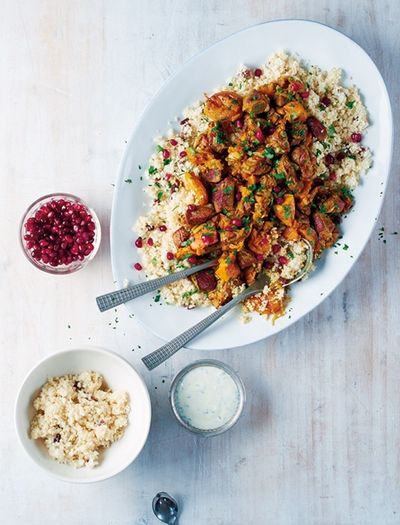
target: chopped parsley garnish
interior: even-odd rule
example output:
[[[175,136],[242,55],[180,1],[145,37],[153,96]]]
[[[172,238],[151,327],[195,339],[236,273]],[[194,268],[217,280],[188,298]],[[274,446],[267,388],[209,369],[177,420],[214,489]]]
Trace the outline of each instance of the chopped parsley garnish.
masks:
[[[346,244],[344,244],[342,248],[343,250],[347,251],[349,248],[350,247]]]
[[[148,171],[150,175],[157,173],[158,170],[154,167],[153,166],[149,166]]]
[[[223,189],[223,193],[226,195],[232,193],[234,189],[234,186],[228,186]]]
[[[317,149],[316,151],[316,155],[317,157],[321,155],[322,151],[321,153],[321,150]]]
[[[333,137],[334,136],[336,132],[335,128],[333,124],[331,124],[328,128],[327,132],[329,137]]]
[[[154,298],[154,300],[156,303],[160,301],[161,295],[159,291]]]
[[[159,191],[157,194],[157,199],[160,200],[161,200],[162,197],[164,193],[162,192],[164,191]]]
[[[156,147],[156,151],[158,152],[162,152],[164,148],[162,146],[158,145]]]
[[[292,215],[291,208],[289,205],[284,205],[283,207],[284,217],[285,219],[289,219],[291,216]]]
[[[263,155],[263,156],[269,159],[273,159],[275,155],[275,152],[273,148],[268,147],[264,150]]]
[[[349,108],[349,109],[353,109],[354,103],[355,105],[355,101],[353,100],[351,101],[346,102],[345,106]]]
[[[283,172],[279,172],[277,173],[273,173],[273,177],[278,180],[284,180],[285,178],[285,174]]]
[[[170,158],[166,159],[163,159],[163,163],[165,166],[171,163],[172,159]]]
[[[327,209],[325,205],[322,204],[319,209],[320,212],[324,214],[328,213],[327,212]]]
[[[344,185],[341,189],[341,192],[344,197],[353,198],[351,191],[345,186]]]
[[[198,291],[197,289],[196,289],[194,289],[183,293],[182,296],[183,300],[184,299],[190,298],[193,295],[199,292]]]

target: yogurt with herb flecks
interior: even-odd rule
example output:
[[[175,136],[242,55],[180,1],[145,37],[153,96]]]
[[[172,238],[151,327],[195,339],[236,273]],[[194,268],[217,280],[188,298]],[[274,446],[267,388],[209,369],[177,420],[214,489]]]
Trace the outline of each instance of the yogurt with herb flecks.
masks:
[[[238,386],[230,374],[218,366],[210,364],[205,364],[193,368],[180,378],[174,393],[174,402],[177,413],[184,423],[198,430],[209,431],[219,429],[231,421],[238,412],[240,403],[240,394]]]

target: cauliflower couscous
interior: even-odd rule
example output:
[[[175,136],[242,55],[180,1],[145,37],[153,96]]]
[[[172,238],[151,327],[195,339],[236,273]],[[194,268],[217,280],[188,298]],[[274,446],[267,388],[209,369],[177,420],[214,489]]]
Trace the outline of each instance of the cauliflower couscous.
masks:
[[[94,467],[100,463],[100,452],[121,438],[128,424],[128,416],[130,409],[128,394],[124,392],[113,392],[105,387],[103,377],[95,372],[84,372],[77,375],[70,374],[49,379],[33,402],[33,406],[36,412],[31,422],[30,433],[32,439],[42,439],[51,457],[60,463],[71,465],[78,468],[83,467]]]

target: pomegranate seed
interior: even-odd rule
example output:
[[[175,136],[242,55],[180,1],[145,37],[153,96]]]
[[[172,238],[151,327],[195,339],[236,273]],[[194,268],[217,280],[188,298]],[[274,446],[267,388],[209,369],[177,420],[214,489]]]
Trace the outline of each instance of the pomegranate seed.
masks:
[[[321,103],[326,107],[328,107],[331,103],[331,101],[329,97],[325,96],[321,98]]]
[[[152,238],[150,236],[147,240],[147,244],[150,246],[153,246],[154,242]]]
[[[187,208],[189,212],[190,211],[194,211],[196,208],[196,206],[192,204],[189,204]]]
[[[188,257],[187,261],[191,264],[196,264],[197,262],[197,257],[195,256],[192,256]]]
[[[329,178],[332,181],[336,181],[337,177],[336,173],[332,171],[331,173],[330,171]]]
[[[160,231],[163,232],[167,231],[167,229],[166,225],[160,225],[159,228]]]
[[[290,87],[291,87],[292,91],[296,92],[300,91],[301,88],[302,90],[303,85],[299,82],[293,82]]]
[[[165,176],[165,180],[168,181],[171,179],[172,175],[171,173],[166,173]]]
[[[254,70],[254,74],[256,77],[260,77],[262,74],[262,70],[258,68]]]
[[[282,204],[284,201],[285,200],[281,197],[276,197],[275,200],[277,204]]]
[[[232,224],[237,227],[240,228],[242,226],[242,222],[241,219],[234,218],[233,220],[232,218]]]
[[[230,226],[226,226],[225,228],[224,226],[224,231],[231,232],[233,231],[233,228]]]
[[[236,127],[240,129],[244,128],[243,127],[243,121],[240,119],[236,121]]]
[[[240,192],[237,192],[236,195],[236,200],[239,201],[240,201],[242,196]]]
[[[278,257],[278,262],[282,265],[286,265],[288,264],[288,260],[285,256],[282,256]]]
[[[174,258],[174,254],[171,252],[167,252],[166,256],[168,260],[173,260]]]
[[[273,263],[269,261],[265,261],[264,264],[264,268],[269,270],[272,269],[273,265]]]
[[[163,159],[169,159],[170,157],[170,152],[168,150],[164,149],[162,152]]]
[[[142,265],[140,263],[136,263],[132,266],[138,271],[141,271],[142,269]]]
[[[343,160],[346,156],[346,155],[343,151],[339,151],[336,155],[337,162],[338,161],[339,161]]]
[[[262,261],[264,257],[262,254],[256,254],[256,258],[258,261]]]
[[[276,244],[274,245],[272,245],[272,251],[275,255],[276,254],[280,251],[281,247],[280,245]]]
[[[362,134],[360,133],[352,133],[351,136],[351,140],[353,143],[357,143],[361,142],[362,138]]]
[[[265,129],[265,134],[268,136],[272,135],[275,132],[276,128],[275,126],[270,126]]]
[[[143,244],[143,241],[141,237],[138,237],[135,241],[135,246],[138,248],[142,248]]]
[[[309,91],[303,91],[305,92],[301,92],[300,94],[303,99],[307,99],[309,97],[310,93]]]
[[[275,186],[273,189],[273,190],[275,193],[279,193],[281,191],[281,187],[279,186]]]
[[[183,158],[187,156],[187,155],[186,151],[181,151],[179,154],[180,158]]]
[[[258,129],[255,135],[256,135],[257,140],[262,141],[264,140],[264,136],[261,130],[259,129]]]
[[[324,161],[326,165],[330,165],[334,164],[335,160],[334,156],[332,154],[328,153],[324,158]]]
[[[170,141],[169,141],[172,146],[175,146],[179,143],[174,139],[170,139]]]

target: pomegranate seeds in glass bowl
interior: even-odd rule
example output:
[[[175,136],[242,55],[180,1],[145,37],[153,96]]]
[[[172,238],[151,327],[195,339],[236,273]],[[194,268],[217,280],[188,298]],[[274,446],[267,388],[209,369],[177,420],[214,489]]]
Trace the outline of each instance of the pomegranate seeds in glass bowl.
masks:
[[[21,245],[26,256],[33,265],[46,272],[56,274],[65,274],[75,272],[83,267],[94,258],[100,244],[101,234],[100,224],[94,211],[84,202],[76,196],[69,194],[54,193],[44,196],[37,200],[27,209],[21,222],[20,233]]]

